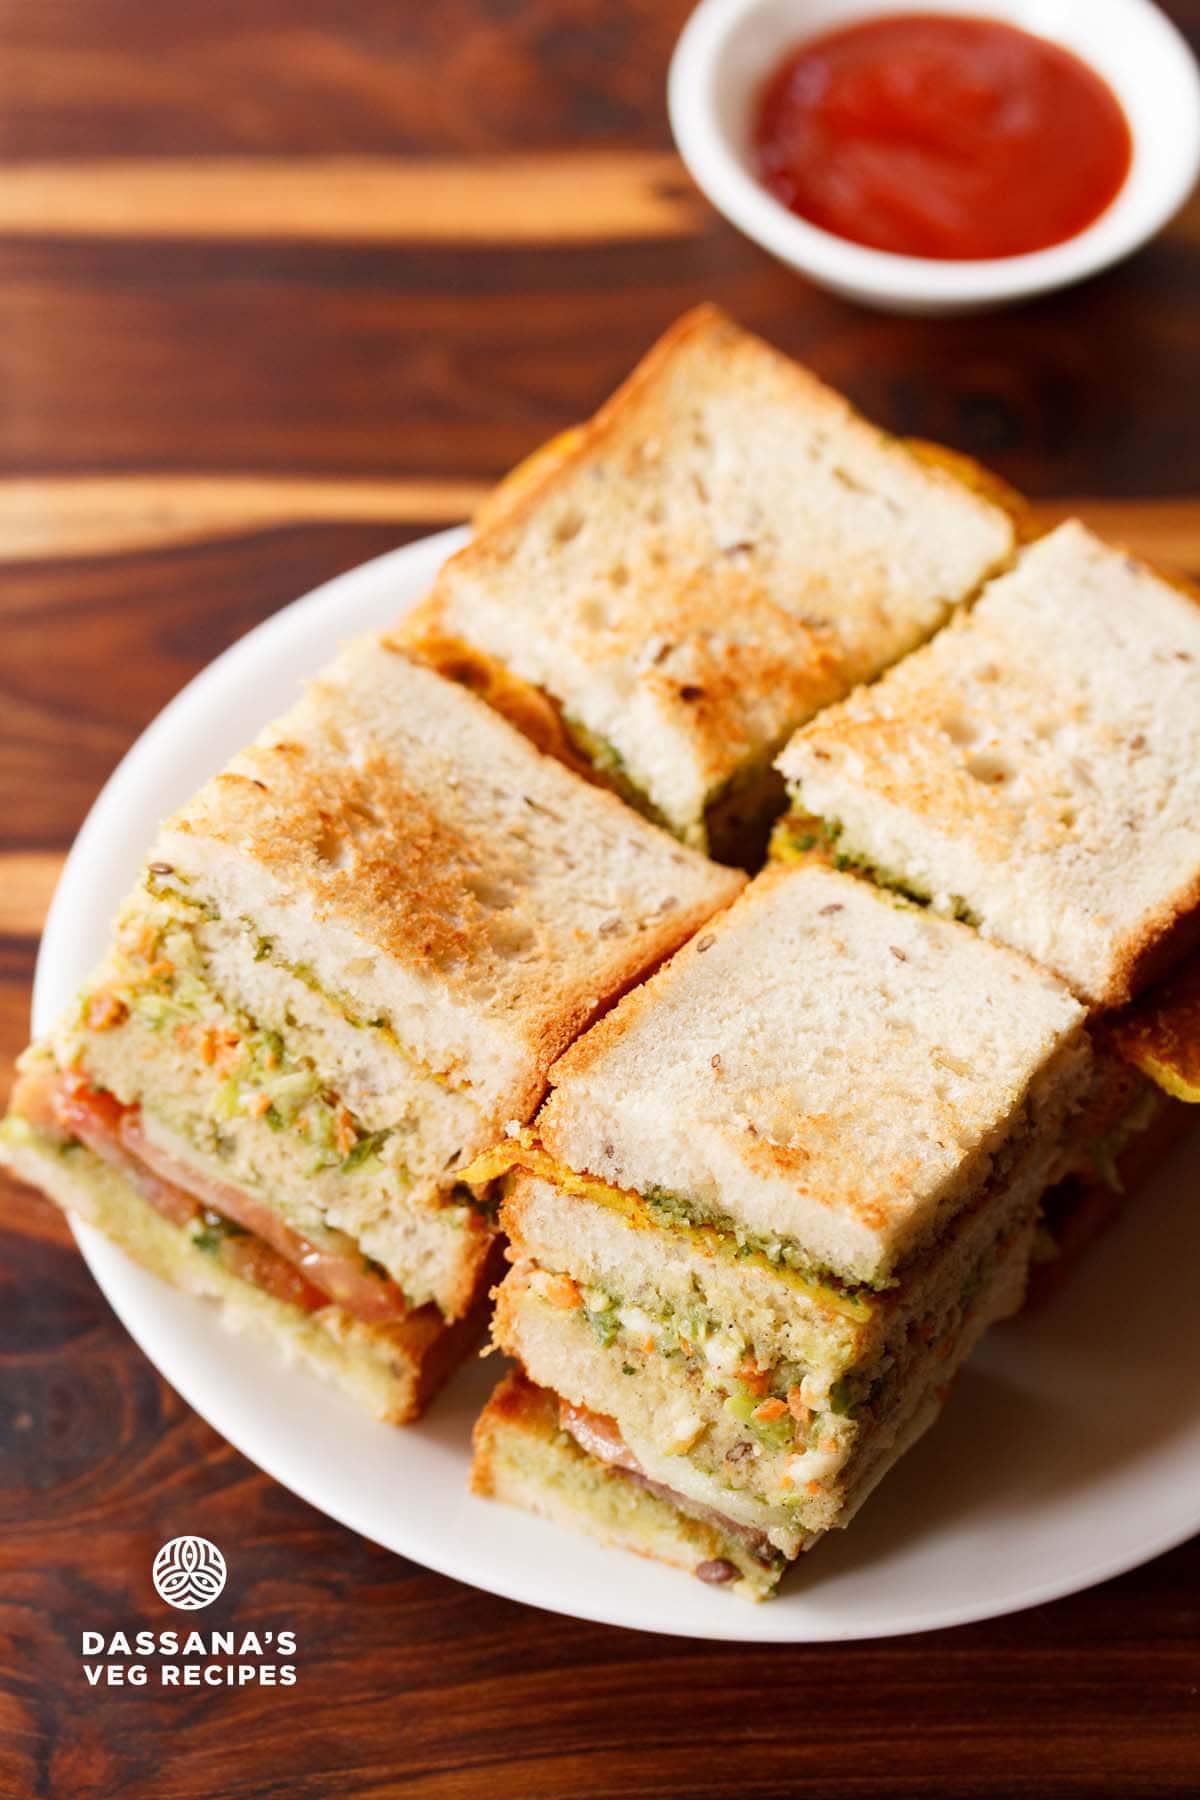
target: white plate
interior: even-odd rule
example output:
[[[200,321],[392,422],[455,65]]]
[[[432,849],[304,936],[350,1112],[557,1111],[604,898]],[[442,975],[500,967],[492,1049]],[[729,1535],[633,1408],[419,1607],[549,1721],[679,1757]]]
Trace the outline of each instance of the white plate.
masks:
[[[1180,1542],[1200,1527],[1200,1311],[1193,1298],[1200,1258],[1199,1145],[1192,1144],[1136,1203],[1050,1308],[995,1331],[959,1381],[941,1422],[890,1477],[846,1536],[826,1540],[789,1578],[781,1598],[757,1608],[678,1575],[465,1494],[470,1424],[498,1372],[496,1359],[466,1368],[424,1423],[401,1432],[371,1423],[321,1384],[216,1329],[211,1311],[147,1276],[91,1230],[76,1230],[82,1250],[107,1297],[135,1340],[185,1399],[247,1457],[320,1510],[387,1548],[486,1590],[582,1618],[683,1635],[761,1641],[822,1641],[905,1633],[1008,1613],[1092,1585]],[[177,696],[135,745],[98,798],[67,863],[50,915],[36,972],[35,1029],[45,1030],[102,951],[109,921],[159,820],[291,698],[348,634],[387,623],[426,592],[435,570],[463,535],[444,532],[355,569],[278,614],[230,649]],[[234,1570],[253,1553],[227,1542],[221,1547]]]

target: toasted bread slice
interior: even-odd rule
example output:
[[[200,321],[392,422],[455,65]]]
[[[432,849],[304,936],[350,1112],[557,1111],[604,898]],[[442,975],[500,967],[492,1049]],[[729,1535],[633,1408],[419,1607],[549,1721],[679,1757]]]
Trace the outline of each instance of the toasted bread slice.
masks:
[[[1110,1007],[1127,1001],[1200,906],[1200,607],[1190,595],[1072,522],[1023,551],[1015,568],[990,585],[972,611],[874,685],[828,711],[799,732],[778,761],[801,811],[821,817],[836,835],[836,852],[931,900],[936,909],[972,917],[984,933],[1023,951],[1062,977],[1091,1006]]]
[[[534,1125],[544,1147],[557,1162],[735,1232],[749,1246],[797,1249],[815,1266],[854,1283],[884,1283],[964,1206],[1030,1132],[1051,1130],[1087,1080],[1091,1057],[1082,1032],[1083,1010],[1058,980],[956,923],[900,902],[854,877],[813,866],[767,871],[734,905],[572,1047],[551,1071],[552,1092]]]
[[[471,1314],[495,1234],[482,1192],[459,1179],[461,1169],[539,1102],[551,1060],[591,1019],[738,891],[744,878],[707,862],[550,758],[468,690],[410,662],[386,639],[351,643],[298,702],[162,827],[138,885],[119,915],[106,958],[54,1030],[23,1059],[13,1118],[78,1160],[23,1159],[55,1199],[78,1208],[135,1255],[144,1241],[167,1274],[170,1244],[181,1284],[212,1292],[248,1269],[262,1291],[245,1299],[246,1279],[229,1291],[231,1317],[283,1296],[299,1314],[294,1334],[314,1360],[328,1362],[330,1337],[359,1347],[368,1362],[404,1363],[410,1399],[388,1399],[389,1417],[419,1404],[425,1353],[436,1361],[441,1328]],[[205,1235],[227,1261],[207,1285],[188,1231],[206,1217]]]
[[[162,829],[152,860],[159,882],[216,907],[222,916],[251,918],[258,934],[362,1020],[379,1021],[435,1077],[466,1092],[493,1124],[529,1114],[550,1062],[599,1010],[736,894],[741,881],[648,825],[608,793],[574,777],[466,690],[407,660],[387,639],[363,638],[348,646],[293,710],[269,728]]]
[[[552,697],[583,751],[687,842],[709,845],[708,818],[723,799],[722,829],[729,840],[755,815],[772,754],[791,728],[928,637],[1011,553],[1015,534],[1009,513],[947,471],[871,427],[809,373],[707,306],[681,319],[591,422],[540,453],[485,514],[476,538],[443,569],[433,593],[443,632],[489,654]]]

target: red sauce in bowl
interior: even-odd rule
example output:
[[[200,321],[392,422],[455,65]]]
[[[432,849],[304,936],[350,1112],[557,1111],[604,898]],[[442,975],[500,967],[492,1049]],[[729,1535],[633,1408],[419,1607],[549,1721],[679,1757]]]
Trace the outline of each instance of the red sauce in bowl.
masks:
[[[784,60],[761,93],[754,132],[756,170],[768,190],[795,214],[842,238],[883,250],[939,260],[998,258],[1036,251],[1072,238],[1095,220],[1121,190],[1132,161],[1132,138],[1124,112],[1108,84],[1084,62],[1055,44],[1000,22],[949,14],[898,14],[871,19],[804,43]]]

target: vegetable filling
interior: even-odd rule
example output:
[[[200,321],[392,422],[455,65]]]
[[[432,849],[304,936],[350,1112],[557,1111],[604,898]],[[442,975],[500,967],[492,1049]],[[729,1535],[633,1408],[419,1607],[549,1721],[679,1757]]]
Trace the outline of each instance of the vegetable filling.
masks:
[[[777,862],[796,862],[812,857],[825,861],[837,870],[854,872],[864,876],[876,886],[889,891],[905,902],[923,908],[931,906],[932,896],[916,888],[901,873],[881,867],[866,856],[848,848],[843,839],[844,828],[841,822],[810,814],[794,806],[775,824],[770,843],[770,859]],[[961,896],[950,896],[948,911],[954,918],[977,929],[982,921]]]
[[[322,1079],[307,1059],[291,1054],[280,1031],[262,1028],[246,1012],[231,1008],[206,977],[204,963],[189,920],[181,917],[170,901],[156,905],[150,915],[136,914],[125,920],[118,937],[118,953],[105,984],[81,998],[79,1024],[87,1033],[109,1033],[133,1021],[154,1033],[169,1033],[177,1047],[204,1071],[209,1092],[207,1112],[217,1139],[221,1127],[241,1117],[258,1120],[275,1132],[295,1132],[311,1151],[310,1174],[329,1167],[349,1172],[378,1156],[391,1134],[388,1130],[369,1131]]]
[[[64,1143],[79,1142],[125,1175],[155,1210],[186,1232],[196,1247],[217,1257],[224,1267],[283,1301],[310,1312],[333,1303],[369,1325],[393,1323],[406,1317],[410,1307],[401,1289],[380,1265],[363,1256],[347,1235],[325,1228],[317,1234],[302,1234],[289,1227],[270,1206],[232,1185],[214,1180],[165,1153],[146,1136],[139,1107],[125,1105],[75,1071],[51,1077],[33,1103],[27,1084],[22,1100],[24,1116],[60,1135]]]

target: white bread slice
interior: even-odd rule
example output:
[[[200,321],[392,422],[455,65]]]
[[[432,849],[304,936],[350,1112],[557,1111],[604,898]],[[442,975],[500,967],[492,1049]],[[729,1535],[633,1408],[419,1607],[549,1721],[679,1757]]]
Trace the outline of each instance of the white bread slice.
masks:
[[[364,638],[350,644],[298,702],[163,827],[150,861],[156,880],[241,920],[365,1021],[382,1017],[403,1047],[433,1072],[466,1090],[494,1126],[528,1113],[539,1098],[548,1064],[603,1007],[739,891],[740,878],[707,862],[541,753],[472,694],[405,659],[386,639]]]
[[[554,698],[568,719],[596,739],[675,832],[703,847],[705,805],[730,779],[763,766],[792,727],[923,641],[1011,554],[1014,535],[1009,514],[938,466],[876,430],[809,373],[708,306],[680,319],[590,423],[558,440],[485,515],[475,539],[444,567],[433,594],[443,630],[487,653]]]
[[[434,1306],[424,1306],[394,1325],[368,1325],[334,1304],[307,1314],[231,1273],[196,1245],[188,1233],[156,1212],[119,1173],[79,1144],[64,1148],[16,1117],[0,1123],[0,1163],[37,1187],[62,1208],[96,1228],[144,1268],[175,1287],[218,1304],[222,1325],[267,1343],[277,1354],[322,1376],[379,1419],[397,1425],[415,1420],[451,1373],[471,1352],[483,1331],[490,1271],[481,1272],[475,1305],[456,1323],[448,1326]]]
[[[841,824],[838,849],[865,860],[948,911],[968,909],[986,934],[1025,952],[1060,975],[1085,1001],[1101,1007],[1121,1003],[1138,987],[1144,961],[1200,902],[1200,603],[1073,521],[1024,551],[1012,572],[991,583],[971,613],[872,686],[816,719],[793,739],[778,763],[804,810]]]
[[[548,1152],[563,1165],[643,1194],[658,1189],[678,1197],[692,1213],[730,1222],[742,1233],[796,1245],[816,1264],[854,1282],[885,1280],[979,1190],[1002,1158],[1073,1103],[1090,1068],[1081,1007],[1056,979],[956,923],[899,903],[863,881],[817,866],[771,870],[755,879],[742,898],[572,1047],[550,1072],[553,1091],[534,1127]]]

